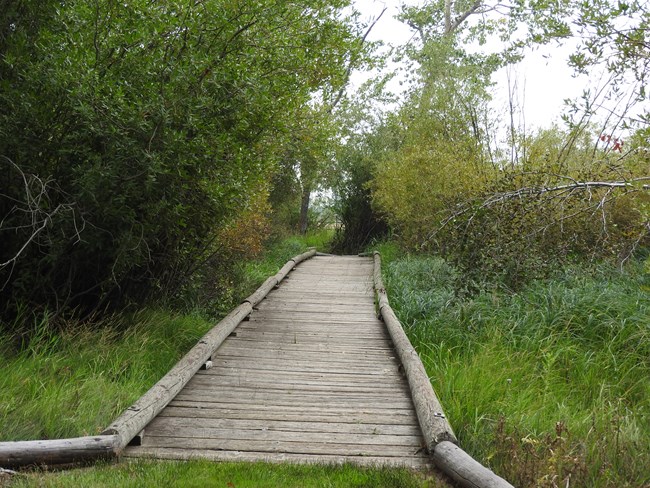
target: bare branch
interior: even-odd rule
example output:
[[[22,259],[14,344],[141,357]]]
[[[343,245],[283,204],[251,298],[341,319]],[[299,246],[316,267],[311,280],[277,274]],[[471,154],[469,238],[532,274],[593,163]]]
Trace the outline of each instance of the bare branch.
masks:
[[[356,61],[356,57],[353,57],[350,61],[347,67],[344,81],[341,87],[338,92],[336,97],[329,107],[329,114],[333,111],[340,102],[342,98],[349,81],[350,75]],[[365,33],[361,39],[361,47],[366,41],[367,37],[386,11],[388,7],[384,7],[380,13],[372,22],[367,29]]]
[[[456,31],[465,20],[471,15],[477,12],[477,11],[482,5],[482,0],[477,0],[471,7],[455,19],[448,27],[446,25],[445,35],[450,34]]]
[[[81,228],[79,227],[73,203],[60,203],[54,206],[50,200],[50,193],[55,190],[52,179],[42,179],[35,175],[25,173],[22,168],[6,156],[1,156],[0,160],[9,164],[19,175],[23,189],[24,198],[20,199],[0,193],[0,197],[6,198],[14,204],[7,214],[0,220],[0,232],[25,230],[27,235],[13,255],[0,264],[0,270],[10,266],[12,270],[17,261],[34,242],[40,239],[44,231],[53,224],[54,217],[63,212],[72,212],[74,223],[76,240],[80,240],[80,233],[85,226],[85,219],[81,219]],[[17,216],[17,220],[11,217]],[[12,223],[6,226],[5,223]]]
[[[577,192],[586,192],[592,199],[592,189],[606,189],[605,195],[596,203],[587,207],[597,211],[604,212],[604,205],[612,200],[611,194],[615,191],[622,191],[628,193],[640,191],[650,191],[650,184],[644,184],[645,181],[650,181],[650,176],[634,178],[617,181],[579,181],[569,176],[561,175],[548,175],[561,179],[568,179],[570,183],[552,186],[533,186],[519,188],[515,190],[497,193],[486,198],[479,204],[460,204],[458,210],[442,220],[439,226],[425,239],[424,244],[432,239],[447,226],[462,217],[471,213],[466,223],[468,227],[476,216],[478,212],[512,200],[548,196],[558,198],[563,196],[565,200]],[[575,214],[560,219],[565,220],[583,212],[584,209]]]

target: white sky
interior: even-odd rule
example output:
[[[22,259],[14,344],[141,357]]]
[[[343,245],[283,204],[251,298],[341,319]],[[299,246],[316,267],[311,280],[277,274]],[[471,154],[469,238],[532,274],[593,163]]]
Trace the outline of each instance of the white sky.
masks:
[[[572,76],[573,72],[567,65],[567,59],[571,49],[561,49],[547,46],[535,52],[529,52],[521,63],[511,68],[511,80],[516,79],[519,87],[519,102],[523,107],[523,115],[527,131],[536,127],[549,127],[553,121],[558,121],[564,105],[562,100],[579,96],[587,83],[584,77],[577,79]],[[355,0],[355,6],[362,15],[362,19],[367,21],[378,16],[385,6],[388,10],[374,28],[368,40],[381,40],[390,45],[402,45],[410,40],[413,34],[409,27],[393,18],[399,13],[399,6],[403,4],[414,5],[422,4],[423,0]],[[508,93],[506,69],[496,72],[493,79],[497,84],[493,89],[493,107],[506,121]],[[352,84],[357,86],[372,75],[355,73],[352,78]],[[394,91],[399,90],[399,84],[396,80],[390,87]]]

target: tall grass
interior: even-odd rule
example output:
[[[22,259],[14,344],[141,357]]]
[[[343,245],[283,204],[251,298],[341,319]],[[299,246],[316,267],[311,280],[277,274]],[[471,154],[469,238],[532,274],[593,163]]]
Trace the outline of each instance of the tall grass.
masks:
[[[259,259],[242,263],[241,275],[243,280],[242,295],[251,292],[263,281],[268,277],[277,272],[279,267],[285,264],[288,260],[312,247],[316,248],[320,252],[328,252],[330,248],[330,243],[334,235],[334,231],[329,229],[322,229],[309,232],[305,235],[297,235],[289,236],[271,243],[266,251]]]
[[[387,246],[384,273],[391,302],[420,355],[463,447],[518,486],[650,487],[650,295],[643,288],[643,266],[633,263],[622,272],[604,265],[590,269],[568,267],[552,279],[534,282],[515,295],[498,289],[485,289],[469,296],[461,276],[442,259],[433,257],[400,257]]]
[[[92,324],[69,324],[64,330],[55,330],[49,326],[47,316],[34,325],[28,340],[18,347],[11,345],[10,337],[0,338],[3,347],[0,351],[0,441],[69,437],[97,434],[152,385],[211,327],[212,323],[197,315],[177,315],[162,311],[143,311],[134,315],[109,317]]]

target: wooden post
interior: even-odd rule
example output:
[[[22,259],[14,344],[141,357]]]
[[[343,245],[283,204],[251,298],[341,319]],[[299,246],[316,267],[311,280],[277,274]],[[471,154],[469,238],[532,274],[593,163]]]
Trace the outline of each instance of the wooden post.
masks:
[[[429,453],[437,467],[465,488],[514,488],[511,484],[482,465],[456,445],[457,441],[450,424],[445,416],[441,405],[434,392],[429,379],[419,357],[402,328],[400,323],[389,304],[387,294],[382,281],[380,253],[374,252],[374,280],[379,312],[386,325],[406,374],[418,419]]]

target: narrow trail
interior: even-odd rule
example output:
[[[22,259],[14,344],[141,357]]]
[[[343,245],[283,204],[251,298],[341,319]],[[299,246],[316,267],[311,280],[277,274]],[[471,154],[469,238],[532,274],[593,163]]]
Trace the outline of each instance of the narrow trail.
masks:
[[[249,319],[238,326],[212,356],[212,368],[199,371],[146,428],[140,446],[127,446],[124,456],[183,459],[196,458],[282,462],[347,462],[362,464],[401,466],[424,470],[432,469],[407,383],[385,326],[375,315],[372,258],[317,256],[301,264],[253,310]]]

